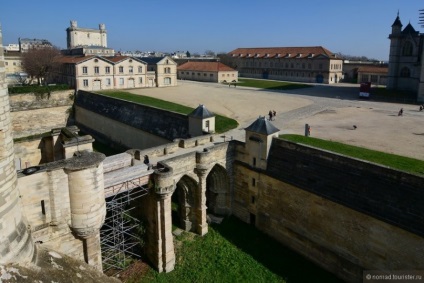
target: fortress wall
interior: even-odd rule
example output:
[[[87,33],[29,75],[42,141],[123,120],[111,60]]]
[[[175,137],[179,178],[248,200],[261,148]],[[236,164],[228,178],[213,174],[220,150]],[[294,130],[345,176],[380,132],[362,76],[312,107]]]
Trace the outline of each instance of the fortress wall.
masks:
[[[422,270],[424,266],[424,239],[418,232],[421,227],[409,227],[408,232],[405,226],[418,221],[419,217],[407,219],[414,207],[415,202],[423,200],[413,193],[412,188],[419,190],[422,178],[365,163],[329,153],[274,139],[267,171],[257,170],[241,162],[234,162],[234,189],[233,214],[245,222],[251,222],[253,217],[256,227],[348,282],[362,282],[362,270]],[[370,198],[368,205],[369,213],[359,209],[366,198]],[[396,219],[405,221],[402,226],[395,223],[392,210],[399,211]],[[344,203],[335,200],[338,194],[345,196]],[[370,212],[379,212],[384,217],[374,217]],[[363,182],[356,181],[358,174],[364,178]],[[396,196],[392,192],[398,190],[403,193]],[[327,180],[324,186],[316,185]],[[380,176],[369,176],[376,173],[380,172]],[[311,179],[317,182],[307,185]],[[350,178],[345,176],[351,174]]]
[[[422,196],[424,192],[424,178],[378,165],[306,146],[301,145],[278,139],[274,139],[269,155],[267,174],[279,180],[290,184],[381,220],[424,237],[424,209],[424,200]]]
[[[35,109],[39,109],[55,107],[69,106],[73,106],[73,101],[75,90],[71,90],[57,91],[52,92],[48,97],[46,93],[42,97],[38,95],[33,93],[15,94],[9,94],[9,98],[10,102],[11,112],[23,111]]]
[[[122,123],[78,106],[75,106],[75,111],[77,124],[80,129],[90,134],[97,140],[106,144],[115,143],[115,147],[120,147],[120,149],[136,148],[143,149],[158,145],[163,145],[169,143],[169,140],[152,134],[136,128],[130,125]]]
[[[71,106],[59,106],[61,107],[56,107],[36,109],[22,111],[10,112],[11,116],[13,131],[13,137],[14,139],[23,137],[27,137],[44,133],[50,132],[51,129],[56,128],[61,128],[66,126],[68,119],[69,115],[68,110]]]
[[[32,166],[38,165],[43,159],[43,155],[42,148],[44,147],[43,142],[40,138],[35,140],[31,140],[19,142],[14,142],[14,150],[17,170],[26,168]]]
[[[108,127],[115,127],[114,131],[119,130],[127,135],[120,135],[120,139],[113,135],[113,142],[123,142],[131,138],[132,133],[128,132],[128,129],[123,129],[122,125],[126,125],[131,129],[135,129],[147,136],[146,138],[137,141],[136,146],[131,142],[128,148],[144,148],[158,145],[157,141],[164,141],[161,143],[172,141],[176,139],[189,137],[188,120],[188,116],[181,114],[156,108],[134,103],[97,94],[81,91],[79,91],[75,103],[76,108],[75,117],[78,124],[81,124],[103,134],[108,138],[112,138],[112,132]],[[97,120],[95,124],[89,122],[92,117]],[[106,122],[100,123],[99,118],[103,118]],[[94,114],[100,115],[96,117]]]

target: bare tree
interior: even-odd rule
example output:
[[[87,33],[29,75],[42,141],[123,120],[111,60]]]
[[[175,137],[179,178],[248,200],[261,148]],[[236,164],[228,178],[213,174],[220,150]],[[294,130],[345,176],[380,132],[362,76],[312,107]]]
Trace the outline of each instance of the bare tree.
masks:
[[[215,52],[214,52],[211,50],[206,50],[204,53],[205,55],[213,57],[215,56]]]
[[[59,64],[55,61],[56,57],[60,55],[59,49],[55,47],[45,47],[43,48],[38,48],[30,49],[22,55],[22,63],[24,71],[26,72],[31,79],[37,79],[38,85],[40,85],[47,80],[50,74],[55,71]]]

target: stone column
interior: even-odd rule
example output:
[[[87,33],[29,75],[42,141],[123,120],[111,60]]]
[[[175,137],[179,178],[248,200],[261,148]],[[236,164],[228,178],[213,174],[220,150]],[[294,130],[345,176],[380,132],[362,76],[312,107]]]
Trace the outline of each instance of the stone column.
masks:
[[[173,242],[172,227],[171,197],[176,188],[172,176],[172,168],[166,168],[161,171],[155,171],[154,178],[154,187],[150,188],[155,191],[150,194],[150,199],[152,203],[152,218],[149,222],[148,233],[149,233],[148,237],[150,241],[147,254],[148,254],[150,260],[159,272],[169,272],[173,270],[175,266],[175,254]]]
[[[104,191],[103,166],[104,155],[99,153],[89,152],[81,152],[79,155],[67,160],[65,167],[65,171],[68,175],[69,191],[71,215],[70,226],[75,235],[83,240],[85,261],[91,265],[95,266],[98,270],[102,270],[101,250],[99,237],[100,229],[104,222],[106,214],[106,207]]]
[[[7,85],[5,81],[5,73],[1,26],[0,27],[0,264],[5,264],[11,262],[27,262],[31,260],[34,253],[34,245],[27,229],[26,222],[21,212],[22,211],[17,186],[17,176],[14,161],[14,153],[9,99]]]
[[[196,230],[199,235],[204,236],[208,231],[207,217],[206,208],[207,210],[206,201],[206,178],[207,168],[202,168],[198,166],[196,169],[196,173],[199,177],[198,188],[196,196],[196,212],[195,210],[196,216]]]

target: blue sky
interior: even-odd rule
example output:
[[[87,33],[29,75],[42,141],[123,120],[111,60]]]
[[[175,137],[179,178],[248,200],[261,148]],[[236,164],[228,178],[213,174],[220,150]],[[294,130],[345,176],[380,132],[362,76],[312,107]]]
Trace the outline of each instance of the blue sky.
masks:
[[[424,32],[424,28],[419,25],[419,10],[424,8],[424,0],[358,0],[354,1],[338,0],[299,0],[295,1],[273,0],[217,0],[213,1],[189,0],[172,1],[168,0],[123,0],[119,1],[99,0],[80,1],[40,0],[21,0],[19,1],[5,1],[0,4],[0,20],[3,30],[3,44],[17,43],[19,37],[45,39],[62,48],[66,47],[66,29],[70,24],[70,20],[76,20],[79,27],[98,28],[98,23],[104,23],[108,32],[108,46],[119,51],[135,50],[172,52],[179,50],[202,53],[207,50],[218,52],[227,52],[240,47],[322,46],[334,52],[339,52],[349,55],[365,56],[381,60],[388,60],[389,44],[388,36],[398,11],[404,27],[410,22],[417,31]]]

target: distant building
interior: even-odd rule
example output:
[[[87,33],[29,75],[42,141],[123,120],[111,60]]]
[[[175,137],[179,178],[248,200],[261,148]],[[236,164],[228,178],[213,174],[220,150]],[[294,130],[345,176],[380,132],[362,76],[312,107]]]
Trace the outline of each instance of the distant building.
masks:
[[[63,56],[57,59],[61,66],[60,70],[55,76],[55,82],[67,84],[77,90],[85,90],[89,91],[93,90],[112,89],[124,89],[148,87],[155,87],[176,86],[176,63],[167,57],[155,58],[148,63],[141,59],[125,56],[118,56],[110,57],[87,55],[85,56]]]
[[[390,89],[410,91],[417,93],[417,100],[423,102],[424,100],[424,66],[423,62],[424,54],[424,34],[420,33],[414,29],[410,22],[404,29],[398,14],[392,26],[391,34],[389,34],[390,44],[390,48],[388,74],[387,88]]]
[[[8,45],[4,47],[4,49],[6,52],[9,51],[19,51],[19,44],[8,44]]]
[[[365,76],[361,77],[361,79],[358,79],[358,71],[360,68],[363,72],[370,68],[374,69],[381,77],[379,80],[380,84],[385,85],[387,81],[388,68],[388,64],[386,62],[378,61],[365,61],[347,60],[343,60],[343,82],[352,83],[361,83]],[[377,82],[376,78],[372,76],[373,84],[376,84]],[[384,68],[385,68],[386,75],[384,76],[387,78],[382,79]],[[371,78],[367,81],[371,81]]]
[[[48,40],[43,39],[39,39],[19,38],[19,50],[22,52],[26,52],[30,49],[50,48],[54,47],[53,46]]]
[[[366,82],[370,82],[375,85],[386,85],[387,81],[388,67],[368,66],[362,66],[357,69],[358,79],[358,83]]]
[[[221,82],[225,83],[238,82],[238,71],[220,62],[208,62],[190,61],[178,66],[178,79],[211,82]]]
[[[228,53],[233,59],[240,76],[244,77],[302,82],[331,84],[339,82],[343,77],[343,62],[342,58],[338,58],[334,53],[323,47],[318,46],[316,47],[282,47],[260,48],[238,48]]]

